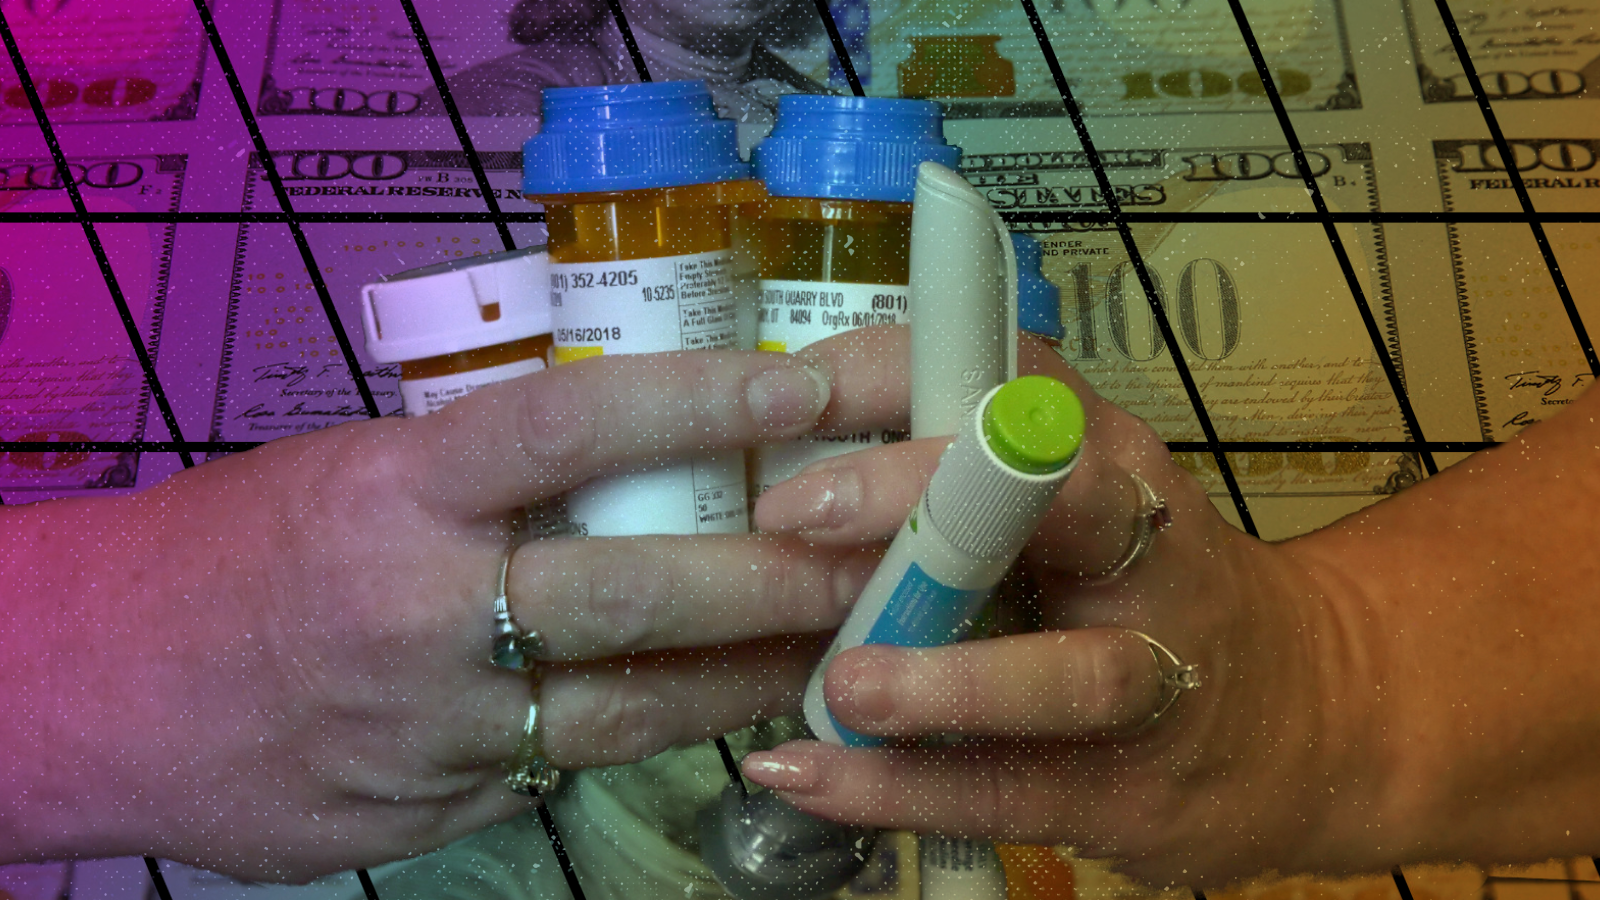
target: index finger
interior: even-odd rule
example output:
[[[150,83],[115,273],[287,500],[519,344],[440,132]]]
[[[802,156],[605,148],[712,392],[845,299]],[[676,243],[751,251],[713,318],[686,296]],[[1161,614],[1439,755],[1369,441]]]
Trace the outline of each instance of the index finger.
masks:
[[[444,510],[471,515],[498,513],[567,490],[596,475],[646,467],[716,449],[780,441],[800,436],[816,422],[831,396],[832,375],[825,364],[778,353],[697,351],[593,358],[478,389],[439,412],[407,423],[401,431],[412,451],[401,456],[412,463],[411,478],[424,502]]]

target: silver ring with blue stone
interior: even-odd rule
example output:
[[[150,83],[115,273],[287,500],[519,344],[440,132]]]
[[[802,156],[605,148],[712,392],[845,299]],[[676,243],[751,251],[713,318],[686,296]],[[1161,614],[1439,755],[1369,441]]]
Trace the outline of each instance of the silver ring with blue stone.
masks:
[[[506,588],[508,570],[515,548],[507,550],[502,558],[494,607],[494,630],[492,650],[492,664],[499,668],[524,673],[532,672],[544,648],[544,642],[538,632],[522,629],[512,619],[509,612]]]

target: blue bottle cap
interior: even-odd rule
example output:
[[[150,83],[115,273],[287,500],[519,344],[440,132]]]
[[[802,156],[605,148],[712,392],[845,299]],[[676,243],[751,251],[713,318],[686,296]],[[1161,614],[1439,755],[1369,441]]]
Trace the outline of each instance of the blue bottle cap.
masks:
[[[735,122],[716,118],[709,90],[703,81],[674,81],[570,88],[544,88],[542,130],[524,143],[524,193],[553,194],[631,190],[719,182],[753,177],[749,166],[739,158]]]
[[[771,195],[906,202],[912,202],[918,164],[931,160],[955,169],[961,156],[960,148],[946,143],[942,131],[942,109],[936,102],[920,100],[797,94],[780,97],[774,131],[752,152],[756,170]]]
[[[1018,323],[1021,330],[1059,340],[1065,338],[1061,317],[1059,288],[1041,275],[1042,249],[1037,240],[1029,235],[1012,232],[1011,237],[1017,263],[1018,285]]]

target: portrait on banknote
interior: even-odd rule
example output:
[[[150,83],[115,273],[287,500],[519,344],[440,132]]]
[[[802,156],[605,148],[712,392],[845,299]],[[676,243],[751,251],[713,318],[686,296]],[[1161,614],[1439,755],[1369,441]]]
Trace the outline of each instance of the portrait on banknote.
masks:
[[[525,116],[536,127],[542,88],[638,82],[636,65],[605,0],[502,0],[465,7],[442,0],[421,0],[415,5],[457,107],[463,116]],[[825,91],[828,42],[811,0],[767,0],[740,3],[685,0],[623,0],[622,7],[641,60],[653,80],[705,79],[721,114],[749,127],[770,125],[777,97],[785,93]],[[275,0],[259,112],[265,115],[317,115],[383,117],[442,115],[446,112],[400,4]]]
[[[1483,440],[1502,441],[1559,410],[1589,385],[1593,378],[1558,290],[1528,223],[1464,221],[1445,226],[1475,407]],[[1512,139],[1508,142],[1535,209],[1542,214],[1593,210],[1600,195],[1600,139]],[[1521,208],[1500,152],[1490,139],[1434,141],[1434,155],[1444,207],[1454,213],[1516,213]],[[1600,322],[1600,224],[1551,222],[1542,226],[1578,314],[1591,330]]]
[[[46,112],[54,123],[129,122],[195,118],[208,43],[192,0],[142,0],[136,3],[105,4],[68,0],[0,0],[0,13],[9,24]],[[35,124],[36,119],[19,80],[8,67],[0,72],[0,124]]]
[[[1226,0],[1037,0],[1039,21],[1067,74],[1074,98],[1087,115],[1268,110],[1267,97]],[[1022,5],[1011,0],[875,0],[868,11],[868,53],[851,53],[859,71],[866,62],[871,76],[862,80],[870,95],[938,98],[946,103],[949,117],[1064,116],[1059,92]],[[1243,4],[1288,109],[1334,109],[1359,107],[1360,97],[1350,56],[1342,0],[1249,0]]]
[[[0,440],[50,443],[134,441],[143,440],[151,399],[143,370],[133,351],[122,315],[79,223],[68,221],[12,226],[0,246]],[[95,227],[131,320],[152,358],[158,354],[175,231],[171,223],[102,222]],[[187,160],[182,155],[69,158],[69,171],[89,211],[107,213],[159,213],[178,209]],[[61,451],[0,453],[0,490],[21,491],[132,487],[138,472],[137,451]],[[63,213],[72,211],[58,168],[48,159],[0,159],[0,203],[7,212]]]

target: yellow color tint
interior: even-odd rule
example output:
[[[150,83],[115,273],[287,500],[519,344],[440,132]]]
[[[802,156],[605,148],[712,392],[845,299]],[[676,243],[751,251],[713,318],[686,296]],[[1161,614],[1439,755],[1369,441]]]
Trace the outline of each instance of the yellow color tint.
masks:
[[[601,356],[603,352],[602,346],[555,346],[553,350],[553,365],[559,365],[574,362],[585,358]]]
[[[908,284],[911,203],[786,197],[773,197],[740,209],[741,215],[755,220],[751,234],[760,262],[761,279],[896,285]]]
[[[540,195],[526,194],[528,200],[545,204],[549,258],[554,263],[597,262],[668,257],[728,249],[731,245],[731,214],[735,205],[757,202],[766,196],[759,181],[747,180],[625,191]]]
[[[413,380],[447,376],[516,362],[535,357],[547,360],[551,346],[551,335],[545,334],[524,339],[461,352],[401,362],[401,378]]]
[[[758,342],[757,349],[762,351],[783,352],[787,352],[787,345],[784,341],[762,340]]]
[[[1074,874],[1071,866],[1057,855],[1053,848],[1046,846],[996,843],[994,848],[1002,863],[1006,881],[1008,900],[1076,900]]]

